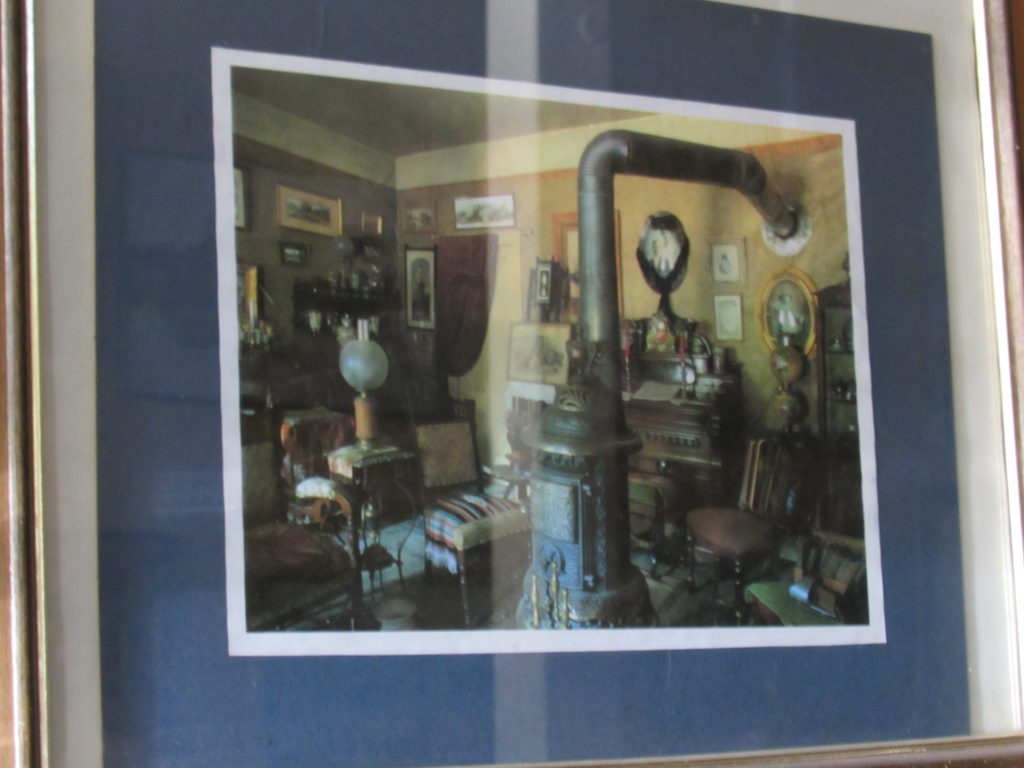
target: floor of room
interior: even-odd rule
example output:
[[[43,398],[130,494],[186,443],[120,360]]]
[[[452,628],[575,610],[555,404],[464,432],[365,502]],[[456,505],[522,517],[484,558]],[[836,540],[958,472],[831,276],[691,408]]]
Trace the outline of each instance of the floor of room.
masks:
[[[364,604],[385,630],[425,630],[458,629],[466,627],[458,579],[446,573],[426,572],[423,554],[424,539],[422,517],[383,528],[379,543],[400,562],[385,569],[371,579],[368,573],[363,574]],[[709,565],[698,564],[696,571],[696,591],[689,588],[687,566],[677,559],[673,562],[655,561],[647,550],[635,547],[631,560],[644,573],[659,626],[708,626],[731,623],[733,614],[722,606],[732,601],[731,580],[717,578]],[[261,594],[263,609],[259,615],[250,615],[250,628],[257,630],[320,631],[360,629],[353,626],[350,595],[345,585],[323,582],[292,582],[275,585],[271,594]],[[516,608],[523,593],[522,574],[491,578],[487,584],[471,583],[470,590],[471,622],[474,629],[517,629]]]

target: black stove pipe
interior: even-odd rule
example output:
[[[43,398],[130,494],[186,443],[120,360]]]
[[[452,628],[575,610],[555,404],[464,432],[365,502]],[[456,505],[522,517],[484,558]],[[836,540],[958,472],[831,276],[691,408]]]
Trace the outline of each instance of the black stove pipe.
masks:
[[[586,146],[578,167],[578,227],[580,243],[581,329],[583,340],[594,342],[600,354],[593,371],[612,392],[619,392],[619,366],[620,350],[615,261],[614,188],[614,176],[619,173],[701,183],[736,189],[750,201],[779,237],[786,238],[797,232],[797,215],[768,182],[764,168],[754,156],[748,153],[622,130],[611,130],[598,135]]]

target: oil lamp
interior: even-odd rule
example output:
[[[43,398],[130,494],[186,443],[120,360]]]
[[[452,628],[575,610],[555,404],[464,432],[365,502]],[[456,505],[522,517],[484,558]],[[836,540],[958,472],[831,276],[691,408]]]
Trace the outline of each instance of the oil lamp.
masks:
[[[354,401],[354,413],[356,425],[356,435],[361,447],[369,447],[376,435],[376,416],[373,402],[367,393],[380,387],[388,377],[388,358],[380,344],[370,338],[368,319],[360,318],[357,325],[357,338],[346,343],[340,353],[339,365],[342,376],[360,394]]]

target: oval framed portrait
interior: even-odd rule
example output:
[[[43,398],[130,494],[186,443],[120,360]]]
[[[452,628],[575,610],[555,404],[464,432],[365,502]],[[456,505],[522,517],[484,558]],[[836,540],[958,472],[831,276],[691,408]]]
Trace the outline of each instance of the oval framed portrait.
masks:
[[[780,346],[794,346],[810,357],[814,349],[816,341],[817,309],[816,287],[808,275],[797,268],[788,268],[778,272],[767,281],[762,291],[759,314],[762,334],[769,349],[773,350]]]

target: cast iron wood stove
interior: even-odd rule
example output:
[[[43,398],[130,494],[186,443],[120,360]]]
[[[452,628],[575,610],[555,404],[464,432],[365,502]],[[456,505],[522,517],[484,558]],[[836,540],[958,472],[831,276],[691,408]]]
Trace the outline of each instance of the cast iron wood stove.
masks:
[[[531,628],[600,628],[653,625],[656,618],[642,573],[631,563],[628,504],[628,455],[642,447],[638,436],[626,425],[620,382],[620,350],[614,239],[614,175],[621,173],[710,184],[739,190],[758,209],[775,238],[788,239],[801,231],[799,214],[770,186],[761,163],[749,153],[617,130],[599,134],[585,149],[579,165],[578,184],[581,302],[580,338],[568,347],[576,373],[568,384],[560,388],[530,439],[535,455],[531,479],[532,563],[526,574],[517,617],[520,626]]]

